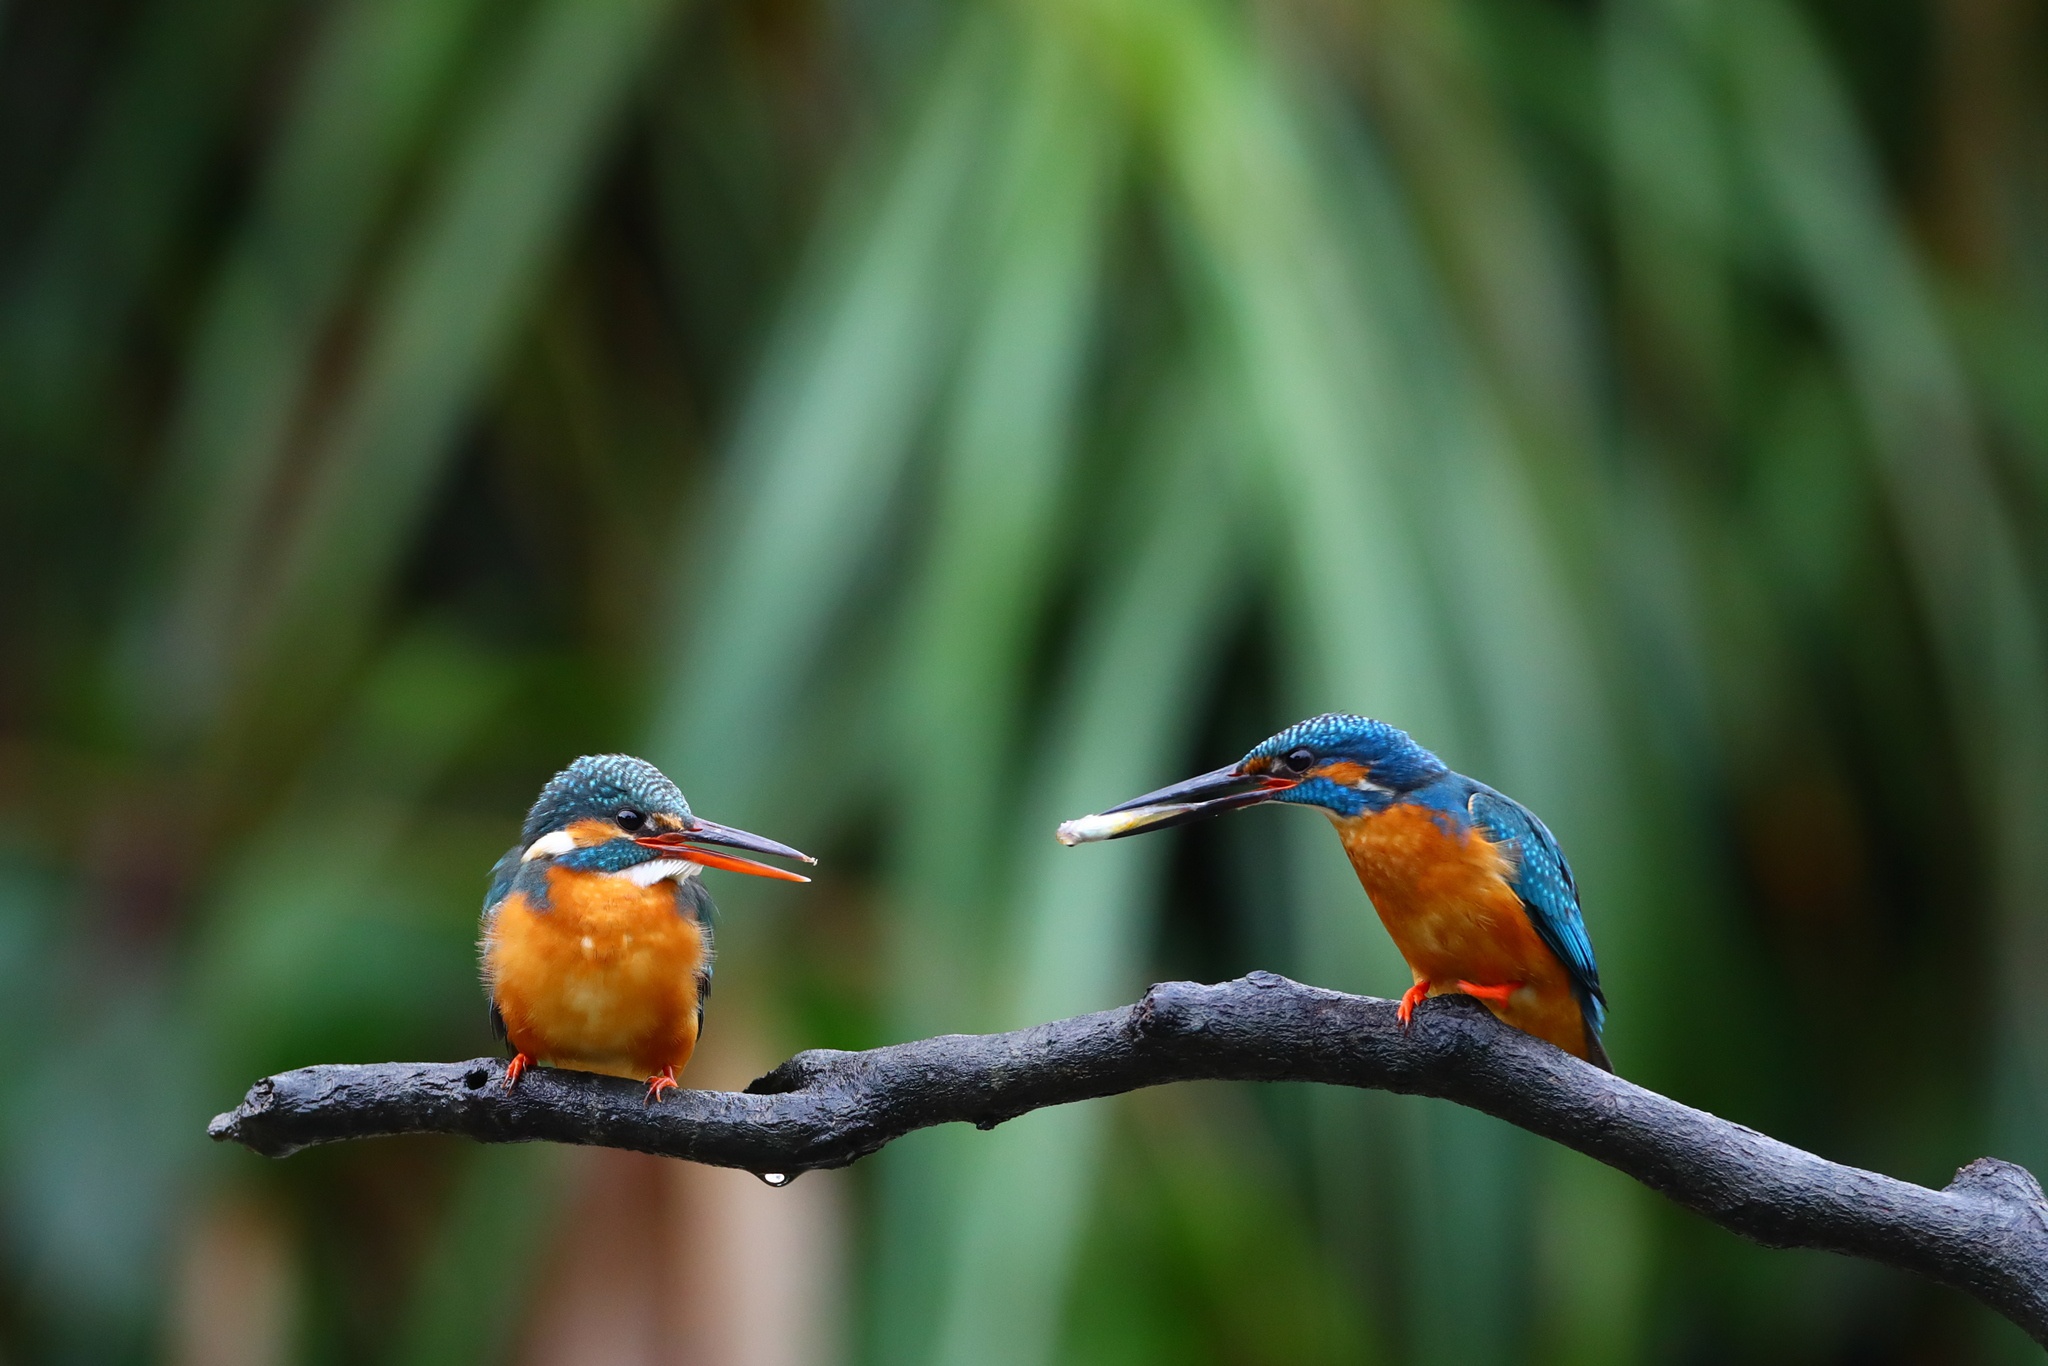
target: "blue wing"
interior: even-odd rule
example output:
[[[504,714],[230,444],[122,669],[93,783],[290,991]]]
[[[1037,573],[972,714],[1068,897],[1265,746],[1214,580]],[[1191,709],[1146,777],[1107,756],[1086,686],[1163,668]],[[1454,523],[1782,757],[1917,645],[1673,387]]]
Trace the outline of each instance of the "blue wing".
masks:
[[[492,868],[481,917],[486,940],[499,908],[511,892],[522,866],[522,848],[514,845]],[[510,1047],[509,1034],[501,1013],[494,999],[489,1003],[489,1016],[492,1033],[500,1043]],[[491,994],[486,972],[486,994]]]
[[[511,892],[522,863],[522,849],[516,845],[497,861],[491,871],[488,888],[483,906],[482,917],[486,924],[490,922],[499,906]]]
[[[1475,823],[1493,843],[1502,846],[1513,866],[1510,882],[1542,940],[1565,965],[1596,1036],[1604,1024],[1605,1002],[1594,953],[1583,919],[1574,877],[1553,835],[1531,811],[1496,791],[1480,787],[1467,799],[1467,810]]]
[[[717,908],[707,889],[703,887],[701,877],[693,876],[677,884],[678,912],[694,919],[702,932],[705,952],[704,960],[698,971],[699,1006],[701,1023],[702,1002],[710,993],[715,955],[714,930],[717,917]]]
[[[703,936],[704,956],[696,974],[698,1035],[701,1042],[704,1025],[705,1003],[711,993],[715,957],[714,932],[717,910],[714,902],[699,876],[693,876],[676,883],[677,912],[695,919]]]

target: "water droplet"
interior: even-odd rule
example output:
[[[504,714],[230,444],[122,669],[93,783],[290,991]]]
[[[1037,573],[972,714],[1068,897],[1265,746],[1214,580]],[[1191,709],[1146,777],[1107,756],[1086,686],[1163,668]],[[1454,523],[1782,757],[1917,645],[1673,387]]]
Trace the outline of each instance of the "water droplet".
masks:
[[[788,1174],[779,1172],[756,1173],[761,1181],[772,1188],[781,1188],[787,1186],[792,1179]]]

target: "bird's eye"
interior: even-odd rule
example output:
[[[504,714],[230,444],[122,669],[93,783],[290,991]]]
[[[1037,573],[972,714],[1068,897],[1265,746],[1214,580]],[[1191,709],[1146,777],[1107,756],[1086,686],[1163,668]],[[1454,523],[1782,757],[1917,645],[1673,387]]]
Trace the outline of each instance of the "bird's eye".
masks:
[[[623,808],[616,814],[615,821],[624,830],[628,832],[636,831],[642,827],[646,820],[646,816],[637,809],[629,808]]]
[[[1283,761],[1288,767],[1297,773],[1305,773],[1316,763],[1316,755],[1310,748],[1301,747],[1293,750],[1284,756]]]

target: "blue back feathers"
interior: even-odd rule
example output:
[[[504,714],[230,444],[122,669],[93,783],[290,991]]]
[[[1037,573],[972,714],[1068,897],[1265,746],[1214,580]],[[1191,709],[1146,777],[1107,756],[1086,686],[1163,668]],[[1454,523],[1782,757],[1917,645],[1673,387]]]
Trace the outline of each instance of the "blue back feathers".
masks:
[[[521,857],[525,847],[519,846],[507,851],[492,868],[483,908],[487,915],[507,897],[517,884],[522,868]]]
[[[1473,788],[1465,804],[1474,824],[1495,844],[1502,847],[1512,866],[1508,881],[1526,909],[1539,936],[1566,967],[1594,1035],[1604,1026],[1605,1001],[1594,953],[1584,922],[1574,877],[1553,835],[1533,813],[1513,800],[1485,786],[1465,780]]]
[[[608,819],[622,808],[631,807],[648,814],[690,815],[688,804],[675,784],[654,765],[624,753],[581,757],[548,781],[526,817],[521,838],[526,845],[550,831],[562,829],[580,819]]]

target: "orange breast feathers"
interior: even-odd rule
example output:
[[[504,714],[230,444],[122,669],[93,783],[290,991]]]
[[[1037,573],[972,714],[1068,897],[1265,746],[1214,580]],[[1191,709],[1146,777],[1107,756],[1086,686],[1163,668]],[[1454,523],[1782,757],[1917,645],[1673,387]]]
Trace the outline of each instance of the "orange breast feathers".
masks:
[[[1501,1020],[1584,1058],[1588,1053],[1584,1017],[1564,966],[1542,940],[1508,880],[1511,869],[1505,854],[1475,828],[1460,829],[1449,817],[1422,807],[1397,804],[1379,813],[1336,820],[1346,851],[1380,918],[1418,983],[1428,983],[1430,996],[1459,991],[1460,980],[1481,986],[1513,985],[1505,1002],[1484,1001]]]
[[[703,973],[709,958],[705,935],[692,916],[678,910],[675,887],[665,880],[646,887],[606,874],[554,868],[548,874],[550,909],[538,910],[517,892],[506,899],[490,922],[483,947],[485,975],[513,1047],[538,1061],[564,1067],[644,1078],[687,1063],[697,1043]]]

